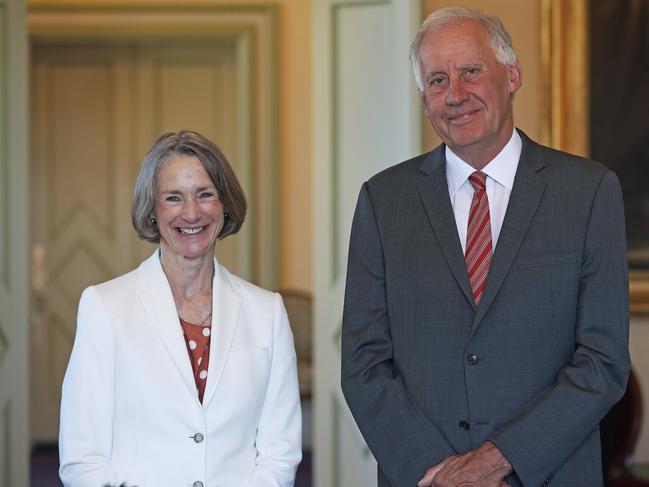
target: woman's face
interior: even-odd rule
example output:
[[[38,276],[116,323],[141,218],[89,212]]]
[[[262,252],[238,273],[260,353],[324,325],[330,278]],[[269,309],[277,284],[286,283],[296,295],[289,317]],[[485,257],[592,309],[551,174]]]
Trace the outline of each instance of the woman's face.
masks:
[[[198,158],[184,155],[171,157],[164,162],[157,177],[157,193],[153,212],[156,219],[160,235],[160,243],[163,254],[170,254],[188,259],[195,259],[207,255],[213,256],[215,242],[224,224],[224,210],[214,185]]]

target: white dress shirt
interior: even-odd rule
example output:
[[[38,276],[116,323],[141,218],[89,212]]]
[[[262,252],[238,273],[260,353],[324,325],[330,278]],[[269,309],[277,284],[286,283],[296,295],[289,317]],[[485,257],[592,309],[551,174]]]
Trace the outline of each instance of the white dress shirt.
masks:
[[[506,211],[522,148],[522,141],[515,128],[509,141],[497,156],[488,163],[481,171],[487,175],[486,182],[486,191],[488,196],[492,234],[492,244],[495,249]],[[457,229],[463,252],[466,252],[466,241],[468,220],[474,189],[468,178],[476,169],[461,159],[446,145],[445,153],[446,159],[446,174],[450,198],[455,218]]]

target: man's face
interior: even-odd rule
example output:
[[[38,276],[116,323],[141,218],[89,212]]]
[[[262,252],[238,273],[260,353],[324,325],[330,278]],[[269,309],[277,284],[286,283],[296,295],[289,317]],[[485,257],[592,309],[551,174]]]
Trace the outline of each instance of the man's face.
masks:
[[[488,33],[479,22],[469,19],[452,22],[426,34],[420,48],[420,65],[424,87],[422,98],[425,112],[433,127],[444,143],[464,160],[479,170],[499,153],[511,136],[513,128],[512,97],[521,85],[521,69],[518,63],[508,67],[498,62],[493,51]]]

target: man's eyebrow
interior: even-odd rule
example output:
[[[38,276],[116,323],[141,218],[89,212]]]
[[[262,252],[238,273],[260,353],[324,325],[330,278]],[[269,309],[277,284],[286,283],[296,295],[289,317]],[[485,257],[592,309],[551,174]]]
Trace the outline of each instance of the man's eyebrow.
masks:
[[[437,71],[432,71],[426,74],[426,79],[429,79],[436,76],[443,75],[447,75],[447,72],[442,70],[435,70]]]
[[[480,67],[484,66],[484,63],[477,61],[473,61],[475,62],[468,62],[463,64],[457,67],[459,68],[456,69],[460,70],[472,67]]]

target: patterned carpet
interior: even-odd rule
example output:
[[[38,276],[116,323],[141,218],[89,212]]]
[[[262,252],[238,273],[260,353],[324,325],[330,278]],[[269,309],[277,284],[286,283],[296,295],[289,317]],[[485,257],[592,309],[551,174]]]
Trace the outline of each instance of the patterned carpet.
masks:
[[[31,487],[62,487],[58,474],[59,461],[58,460],[58,447],[55,445],[37,445],[32,451],[31,474]],[[298,469],[296,480],[295,487],[312,487],[312,478],[311,451],[304,451],[303,459]]]

